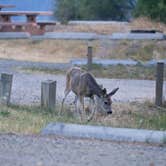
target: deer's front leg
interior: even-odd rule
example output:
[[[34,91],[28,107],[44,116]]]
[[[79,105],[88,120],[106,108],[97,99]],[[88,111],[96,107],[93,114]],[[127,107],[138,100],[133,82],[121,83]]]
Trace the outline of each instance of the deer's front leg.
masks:
[[[83,119],[82,114],[83,114],[85,110],[84,103],[84,97],[83,96],[79,96],[80,105],[79,110],[80,115],[81,117],[81,121]],[[82,108],[81,109],[81,107],[82,107]]]
[[[90,105],[94,105],[93,106],[92,108],[91,106],[92,110],[90,117],[89,116],[88,121],[91,121],[93,118],[96,110],[96,106],[95,102],[94,97],[91,97],[90,100]]]

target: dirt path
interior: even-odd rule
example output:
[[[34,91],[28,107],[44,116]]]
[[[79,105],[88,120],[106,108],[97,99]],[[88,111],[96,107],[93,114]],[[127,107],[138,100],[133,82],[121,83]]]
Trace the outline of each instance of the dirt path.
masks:
[[[136,166],[165,166],[166,160],[166,147],[162,147],[146,145],[131,144],[123,143],[108,142],[93,140],[70,139],[64,138],[53,137],[33,136],[24,136],[1,134],[0,137],[0,161],[2,166],[64,166],[77,166],[75,165],[84,166],[108,166],[112,165],[121,166],[125,166],[129,165]]]

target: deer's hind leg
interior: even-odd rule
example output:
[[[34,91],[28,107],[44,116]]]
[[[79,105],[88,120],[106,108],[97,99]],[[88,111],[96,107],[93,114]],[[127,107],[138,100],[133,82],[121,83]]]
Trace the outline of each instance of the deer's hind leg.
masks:
[[[59,115],[60,114],[61,114],[63,110],[63,106],[66,99],[71,90],[72,89],[66,89],[65,92],[64,98],[63,98],[61,107]]]
[[[76,107],[76,112],[79,113],[79,114],[81,118],[81,122],[83,120],[83,116],[82,116],[84,112],[84,97],[82,96],[77,97],[79,98],[79,107]]]

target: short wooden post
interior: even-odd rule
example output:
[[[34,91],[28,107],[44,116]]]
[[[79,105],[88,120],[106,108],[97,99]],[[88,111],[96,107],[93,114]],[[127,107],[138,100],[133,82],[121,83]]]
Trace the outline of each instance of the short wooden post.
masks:
[[[42,81],[41,90],[41,106],[44,108],[54,110],[56,106],[56,81],[48,80],[43,82]]]
[[[87,55],[87,64],[88,70],[89,72],[92,68],[92,62],[93,54],[93,50],[92,46],[88,46]]]
[[[6,104],[4,105],[9,105],[10,103],[11,92],[12,86],[13,75],[11,74],[3,73],[1,74],[0,87],[0,95],[1,103]]]
[[[155,104],[158,106],[162,106],[163,98],[163,83],[164,69],[164,64],[163,62],[159,62],[157,63],[156,78],[156,94],[155,98],[156,96],[155,100]]]

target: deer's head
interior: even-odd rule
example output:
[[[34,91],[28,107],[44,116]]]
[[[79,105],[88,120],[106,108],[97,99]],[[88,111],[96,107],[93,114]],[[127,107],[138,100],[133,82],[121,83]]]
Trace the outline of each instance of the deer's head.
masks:
[[[117,88],[113,89],[110,93],[107,94],[107,92],[105,88],[102,90],[102,94],[101,97],[98,98],[98,105],[102,110],[103,111],[108,114],[112,114],[112,110],[111,105],[112,105],[112,101],[111,97],[117,92],[119,88]]]

